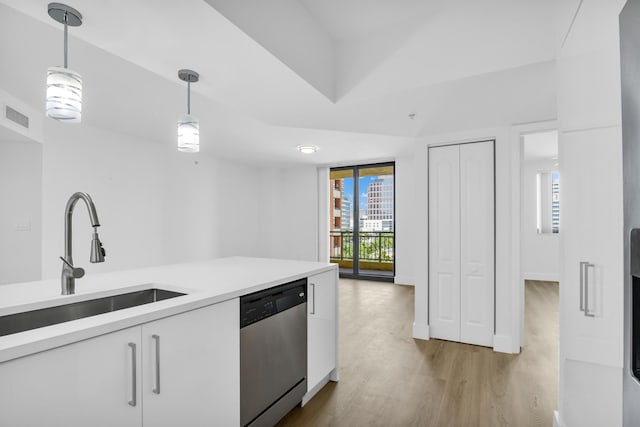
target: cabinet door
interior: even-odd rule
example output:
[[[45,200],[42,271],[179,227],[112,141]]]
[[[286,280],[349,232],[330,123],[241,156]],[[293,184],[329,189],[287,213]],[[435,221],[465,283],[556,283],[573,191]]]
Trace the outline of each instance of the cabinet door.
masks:
[[[560,302],[562,310],[562,350],[565,358],[609,366],[622,366],[622,306],[623,285],[622,268],[623,246],[622,242],[621,171],[611,165],[620,165],[620,142],[619,127],[563,133],[560,145],[561,154],[562,216],[561,242],[564,261],[560,290]],[[587,304],[588,316],[581,309],[581,294],[583,306]],[[581,262],[590,263],[581,267]]]
[[[614,426],[622,424],[622,393],[623,273],[622,208],[619,128],[614,127],[562,133],[560,141],[561,217],[561,255],[563,259],[560,284],[560,379],[559,408],[563,423],[568,426]],[[585,315],[585,308],[590,316]]]
[[[140,327],[135,327],[9,361],[0,364],[0,425],[16,427],[48,426],[53,427],[83,426],[126,427],[141,427],[142,415],[139,384],[141,379],[140,358]],[[129,343],[135,345],[135,365],[132,353],[134,349]]]
[[[149,427],[198,426],[210,425],[235,426],[240,425],[239,322],[239,299],[234,299],[142,325],[142,341],[144,353],[143,375],[144,425]]]
[[[459,160],[460,150],[458,145],[429,148],[429,303],[430,333],[432,337],[456,341],[460,341],[460,168]]]
[[[307,357],[308,385],[309,391],[337,367],[337,321],[336,317],[337,311],[337,270],[332,270],[308,277],[308,301],[307,305],[308,313],[308,353]]]

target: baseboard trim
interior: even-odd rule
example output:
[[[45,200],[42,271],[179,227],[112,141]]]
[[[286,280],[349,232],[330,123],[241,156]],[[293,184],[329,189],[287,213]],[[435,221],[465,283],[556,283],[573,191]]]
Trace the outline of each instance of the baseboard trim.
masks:
[[[563,426],[560,420],[559,412],[556,410],[554,410],[553,415],[553,427],[563,427]]]
[[[496,334],[493,338],[493,349],[495,352],[499,352],[512,354],[516,354],[520,352],[520,348],[519,345],[514,345],[512,337],[506,335]]]
[[[394,279],[394,283],[397,284],[415,286],[415,281],[413,277],[407,276],[395,276]]]
[[[414,323],[413,326],[413,337],[417,339],[428,340],[430,339],[430,334],[429,325],[427,324],[422,324]]]
[[[522,274],[522,278],[523,280],[546,281],[559,282],[559,276],[557,275],[545,273],[524,273]]]

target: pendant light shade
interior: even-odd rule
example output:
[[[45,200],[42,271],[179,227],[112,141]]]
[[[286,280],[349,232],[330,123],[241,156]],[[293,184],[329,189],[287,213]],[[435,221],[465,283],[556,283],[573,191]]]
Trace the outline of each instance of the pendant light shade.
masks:
[[[196,117],[187,114],[180,117],[178,121],[178,150],[184,152],[199,152],[199,123]]]
[[[49,67],[47,74],[47,90],[46,113],[47,116],[57,120],[73,123],[81,123],[82,98],[82,77],[74,71],[67,68],[55,67]]]
[[[191,70],[183,69],[178,71],[178,75],[180,79],[187,82],[187,114],[180,117],[177,123],[177,134],[178,138],[177,145],[178,150],[182,152],[194,153],[199,152],[199,123],[196,117],[192,116],[190,113],[190,84],[199,81],[199,74]]]
[[[48,12],[51,17],[64,25],[64,67],[50,67],[47,72],[46,113],[47,116],[57,120],[73,123],[81,123],[82,99],[82,77],[76,72],[67,68],[68,58],[68,26],[80,26],[82,23],[82,15],[76,10],[64,4],[58,3],[50,3],[48,6]]]

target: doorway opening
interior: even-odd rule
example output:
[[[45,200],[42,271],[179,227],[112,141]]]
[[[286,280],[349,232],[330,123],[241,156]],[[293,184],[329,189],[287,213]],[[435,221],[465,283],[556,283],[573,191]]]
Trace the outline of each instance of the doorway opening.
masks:
[[[558,286],[560,264],[559,235],[562,231],[561,220],[561,209],[562,183],[559,171],[558,140],[558,130],[546,130],[521,134],[520,203],[520,263],[522,294],[523,320],[521,340],[521,346],[525,346],[525,341],[529,335],[525,332],[531,328],[526,324],[530,319],[526,312],[530,305],[527,299],[531,294],[529,288],[536,285]],[[550,337],[557,335],[558,330],[549,330]],[[557,311],[557,306],[552,308]]]
[[[382,163],[332,168],[330,172],[330,199],[329,208],[330,228],[330,262],[338,264],[340,277],[393,282],[395,273],[395,162]]]

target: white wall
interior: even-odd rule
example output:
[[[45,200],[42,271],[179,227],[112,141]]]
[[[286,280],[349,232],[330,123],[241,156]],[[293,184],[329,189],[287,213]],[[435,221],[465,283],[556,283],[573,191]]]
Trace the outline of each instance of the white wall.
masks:
[[[304,166],[262,171],[261,182],[261,206],[269,213],[261,218],[261,246],[267,256],[274,258],[282,258],[313,261],[318,261],[318,172],[316,166]]]
[[[415,285],[415,277],[414,266],[417,261],[415,255],[414,241],[415,231],[415,193],[418,188],[414,180],[414,156],[406,156],[396,158],[395,163],[395,276],[394,280],[395,284]]]
[[[92,265],[88,261],[91,229],[85,207],[80,201],[74,212],[73,246],[75,263],[86,268],[87,272],[108,271],[234,255],[262,255],[258,243],[258,225],[254,215],[258,208],[260,170],[254,167],[208,156],[180,153],[173,147],[83,125],[75,126],[47,120],[45,127],[45,141],[43,146],[42,251],[42,273],[44,278],[58,277],[60,270],[59,256],[63,254],[64,207],[69,196],[77,191],[86,191],[93,197],[101,224],[99,232],[107,253],[106,262]]]
[[[0,284],[36,280],[40,279],[41,269],[41,260],[40,243],[41,239],[42,155],[42,147],[40,143],[24,141],[0,141],[0,217]]]
[[[521,183],[522,187],[521,194],[522,199],[521,216],[521,264],[522,278],[529,280],[538,280],[559,281],[559,234],[538,234],[536,225],[537,215],[537,185],[536,181],[538,172],[547,172],[558,169],[553,160],[531,159],[525,159],[523,163]]]

